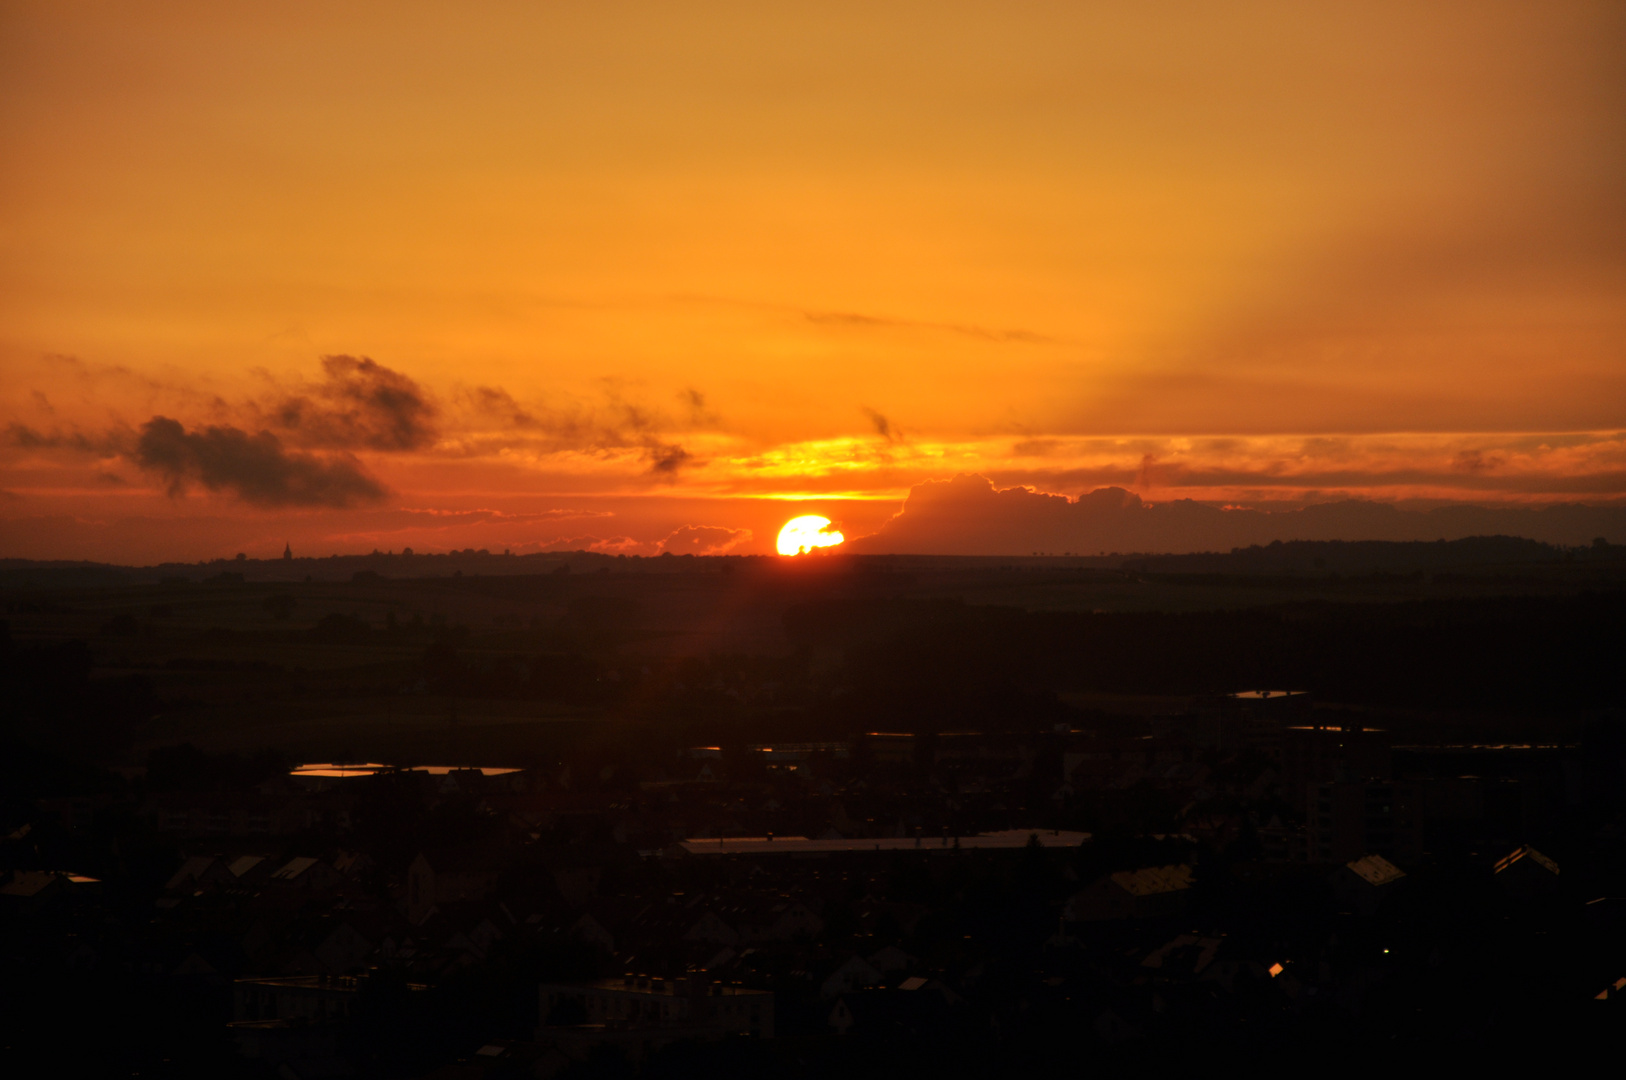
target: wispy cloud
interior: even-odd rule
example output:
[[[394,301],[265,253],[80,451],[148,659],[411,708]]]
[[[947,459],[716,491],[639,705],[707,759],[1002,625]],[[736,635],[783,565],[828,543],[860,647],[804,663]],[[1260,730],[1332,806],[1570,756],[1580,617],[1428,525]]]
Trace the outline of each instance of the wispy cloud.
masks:
[[[876,432],[887,444],[902,441],[903,434],[886,415],[872,408],[865,406],[861,411],[868,417]]]
[[[1043,344],[1059,344],[1061,339],[1024,329],[996,328],[971,324],[938,322],[851,312],[804,310],[800,313],[806,321],[817,325],[858,329],[912,329],[944,332],[993,343]]]
[[[1064,344],[1065,339],[1028,329],[989,326],[967,323],[938,321],[878,313],[810,308],[787,304],[717,296],[678,294],[670,298],[680,303],[709,304],[782,313],[793,316],[808,324],[837,330],[918,331],[945,333],[988,343],[1045,345]]]
[[[731,528],[720,526],[686,525],[674,531],[658,543],[661,551],[676,554],[713,555],[722,554],[752,539],[752,530]]]
[[[552,455],[599,455],[611,469],[641,461],[644,480],[670,485],[705,463],[685,435],[719,423],[700,389],[683,387],[670,409],[655,408],[607,379],[596,398],[523,403],[502,386],[478,385],[440,396],[406,374],[365,356],[332,355],[322,358],[320,379],[280,378],[260,371],[263,389],[234,401],[64,357],[49,362],[70,374],[72,384],[92,389],[109,381],[127,390],[132,379],[141,382],[142,399],[168,402],[141,421],[114,420],[96,427],[61,420],[49,398],[35,394],[33,425],[15,419],[4,428],[3,444],[25,452],[68,459],[126,459],[155,475],[177,496],[195,487],[232,494],[257,505],[348,505],[380,499],[387,493],[355,454],[374,459],[398,455],[463,460],[519,454],[544,460]]]
[[[440,409],[426,390],[411,378],[364,356],[332,355],[322,358],[323,379],[317,383],[273,396],[269,401],[252,403],[269,427],[277,428],[304,446],[338,449],[367,449],[384,452],[418,450],[431,446],[437,438],[436,422]]]
[[[679,393],[679,401],[687,415],[681,421],[628,398],[613,385],[606,386],[600,399],[592,402],[522,405],[505,388],[481,385],[463,390],[459,397],[471,413],[467,429],[458,438],[466,453],[486,453],[498,448],[529,449],[539,453],[637,451],[652,479],[673,483],[683,471],[705,463],[675,437],[680,431],[716,424],[716,417],[707,410],[704,394],[690,387]]]

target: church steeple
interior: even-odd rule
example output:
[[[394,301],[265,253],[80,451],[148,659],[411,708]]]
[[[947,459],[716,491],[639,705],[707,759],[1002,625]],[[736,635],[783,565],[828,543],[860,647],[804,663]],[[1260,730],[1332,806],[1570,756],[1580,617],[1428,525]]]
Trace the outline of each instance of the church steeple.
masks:
[[[293,558],[290,545],[285,541],[285,548],[282,557],[285,560],[290,560]]]

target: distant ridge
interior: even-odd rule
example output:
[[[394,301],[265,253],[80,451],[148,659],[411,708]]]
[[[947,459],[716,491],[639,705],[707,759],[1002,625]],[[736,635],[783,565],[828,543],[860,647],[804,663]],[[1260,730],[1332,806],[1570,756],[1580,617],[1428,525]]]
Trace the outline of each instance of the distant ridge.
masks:
[[[1605,543],[1576,550],[1519,537],[1485,536],[1446,541],[1287,541],[1234,549],[1227,553],[1199,553],[1134,557],[1124,560],[1124,569],[1148,572],[1181,574],[1204,573],[1365,573],[1387,570],[1435,570],[1471,567],[1547,564],[1576,559],[1626,559],[1626,547]]]
[[[409,555],[387,554],[339,555],[320,558],[220,559],[199,563],[166,563],[142,567],[64,560],[0,559],[0,588],[25,589],[97,587],[162,583],[216,585],[312,581],[362,583],[392,579],[521,576],[609,572],[666,573],[715,573],[737,568],[884,571],[990,564],[1033,567],[1074,566],[1169,574],[1343,574],[1464,569],[1474,567],[1537,565],[1576,561],[1626,561],[1626,545],[1603,543],[1571,548],[1513,536],[1477,536],[1448,541],[1279,541],[1218,552],[1093,556],[932,555],[839,553],[791,562],[775,556],[614,556],[586,551],[509,555],[475,551]]]

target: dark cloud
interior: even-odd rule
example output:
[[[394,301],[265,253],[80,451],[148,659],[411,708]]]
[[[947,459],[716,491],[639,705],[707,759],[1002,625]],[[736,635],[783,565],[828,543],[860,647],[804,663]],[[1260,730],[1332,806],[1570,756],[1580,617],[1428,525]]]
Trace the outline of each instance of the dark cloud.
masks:
[[[477,386],[466,393],[476,411],[490,417],[498,419],[520,429],[529,429],[538,426],[539,421],[533,413],[521,407],[508,391],[500,387]]]
[[[1428,511],[1415,511],[1363,500],[1346,500],[1281,511],[1221,508],[1184,499],[1151,504],[1123,488],[1106,486],[1075,498],[1018,487],[1000,489],[984,476],[965,474],[914,486],[902,510],[873,535],[848,542],[849,550],[872,553],[1015,555],[1035,553],[1164,552],[1220,551],[1279,540],[1432,540],[1496,534],[1520,536],[1557,543],[1580,544],[1595,536],[1626,537],[1626,506],[1523,508],[1487,508],[1460,504]]]
[[[1471,450],[1458,453],[1453,462],[1453,466],[1457,471],[1472,473],[1481,473],[1493,470],[1503,464],[1503,459],[1495,455],[1487,455],[1481,450]]]
[[[673,479],[681,469],[693,463],[693,456],[680,444],[653,442],[645,444],[645,454],[650,463],[650,472],[658,477]]]
[[[335,355],[322,358],[325,379],[305,392],[280,398],[266,412],[266,419],[302,445],[327,448],[390,451],[417,450],[433,444],[437,436],[436,421],[439,409],[426,392],[411,378],[365,357]]]
[[[902,434],[885,415],[874,409],[863,406],[862,411],[868,417],[879,436],[889,443],[901,441]]]
[[[249,503],[262,506],[298,506],[347,507],[381,500],[387,492],[377,481],[367,475],[356,458],[344,453],[322,456],[287,451],[275,435],[265,430],[253,435],[236,427],[210,426],[189,432],[176,420],[157,415],[143,425],[130,457],[139,466],[162,477],[172,495],[180,496],[195,482],[212,491],[229,491]]]

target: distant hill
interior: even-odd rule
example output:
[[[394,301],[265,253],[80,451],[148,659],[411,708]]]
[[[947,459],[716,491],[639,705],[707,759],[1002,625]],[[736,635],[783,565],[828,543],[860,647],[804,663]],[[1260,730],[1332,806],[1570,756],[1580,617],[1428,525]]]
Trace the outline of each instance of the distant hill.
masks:
[[[1199,553],[1130,558],[1124,561],[1123,568],[1145,572],[1179,574],[1244,574],[1271,575],[1317,573],[1355,574],[1391,571],[1446,570],[1478,567],[1552,563],[1577,558],[1577,551],[1520,537],[1484,536],[1434,542],[1340,541],[1281,541],[1218,553]],[[1580,558],[1626,560],[1626,547],[1604,543],[1581,550]]]
[[[988,556],[863,554],[839,552],[796,561],[797,571],[856,569],[861,573],[899,573],[991,569],[1008,566],[1092,568],[1172,575],[1238,575],[1243,576],[1348,575],[1552,564],[1578,560],[1626,563],[1626,546],[1605,542],[1576,549],[1512,536],[1479,536],[1447,541],[1298,540],[1235,548],[1227,552],[1093,556]],[[476,551],[437,554],[377,554],[264,560],[240,559],[134,567],[89,562],[0,559],[0,589],[100,588],[169,582],[208,585],[283,582],[365,582],[393,579],[582,575],[613,573],[665,574],[749,572],[794,566],[775,556],[614,556],[582,551],[515,556]]]
[[[339,555],[317,558],[223,559],[194,563],[168,563],[137,567],[88,562],[0,559],[0,588],[75,588],[176,581],[228,584],[240,581],[263,582],[288,581],[349,581],[360,576],[415,578],[472,575],[495,576],[559,573],[589,573],[616,565],[619,557],[589,552],[566,552],[516,556],[471,550],[438,554],[391,554]],[[693,556],[666,556],[640,560],[652,570],[679,569],[696,561]]]

